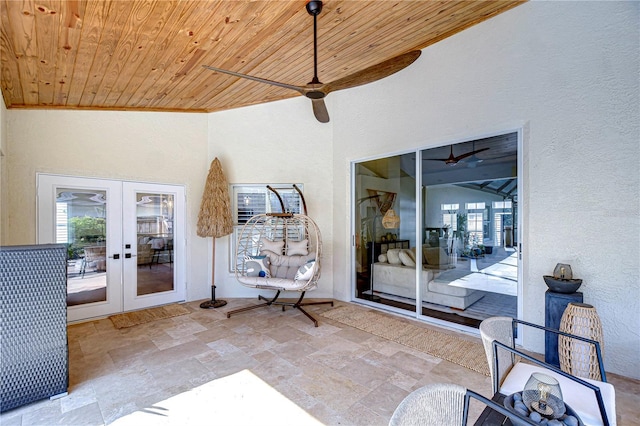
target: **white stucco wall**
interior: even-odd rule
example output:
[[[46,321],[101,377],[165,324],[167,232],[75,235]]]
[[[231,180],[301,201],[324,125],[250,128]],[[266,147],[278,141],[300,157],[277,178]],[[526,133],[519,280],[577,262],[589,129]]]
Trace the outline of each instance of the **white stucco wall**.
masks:
[[[639,15],[637,2],[529,2],[426,49],[416,63],[397,74],[379,82],[331,95],[334,102],[334,210],[343,212],[349,204],[349,161],[417,147],[429,147],[498,131],[524,127],[522,191],[519,198],[523,219],[524,319],[544,324],[544,274],[551,273],[556,262],[571,263],[575,275],[583,280],[584,301],[595,306],[603,322],[607,370],[636,378],[640,377],[640,232],[639,209],[640,182],[639,79]],[[336,297],[350,298],[348,259],[349,223],[345,215],[335,215],[334,278]],[[542,340],[526,338],[525,345],[543,351]]]
[[[36,242],[36,172],[44,172],[56,174],[185,185],[187,202],[187,298],[191,300],[205,298],[210,294],[210,279],[207,275],[206,265],[208,260],[206,240],[196,237],[196,225],[200,201],[208,168],[207,157],[207,114],[36,110],[7,110],[6,114],[7,148],[5,155],[8,172],[7,192],[3,192],[3,202],[9,203],[7,218],[3,217],[3,226],[6,226],[4,244],[31,244]]]
[[[293,99],[211,114],[209,118],[209,161],[216,157],[220,159],[230,184],[253,184],[302,183],[309,214],[317,223],[322,235],[323,248],[322,274],[318,288],[307,297],[333,297],[332,273],[334,257],[333,219],[337,213],[333,208],[333,178],[330,166],[332,159],[332,125],[318,123],[313,116],[310,100],[300,97]],[[216,295],[223,297],[252,297],[262,293],[269,296],[269,292],[242,287],[228,270],[229,237],[223,237],[216,240]],[[331,116],[331,103],[327,104]]]

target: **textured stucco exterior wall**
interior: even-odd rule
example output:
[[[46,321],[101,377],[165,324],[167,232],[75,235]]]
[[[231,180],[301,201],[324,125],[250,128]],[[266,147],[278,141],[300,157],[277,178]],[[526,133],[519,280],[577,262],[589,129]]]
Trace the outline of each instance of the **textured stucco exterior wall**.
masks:
[[[640,234],[639,203],[640,188],[639,71],[639,15],[637,2],[529,2],[425,49],[416,63],[395,75],[375,83],[330,95],[334,103],[334,205],[337,212],[349,207],[349,161],[408,150],[435,146],[515,128],[523,128],[523,165],[519,203],[522,215],[524,319],[544,324],[544,295],[546,288],[541,276],[552,272],[556,262],[571,263],[576,276],[583,279],[584,301],[596,307],[603,321],[607,371],[640,378]],[[351,298],[349,259],[350,223],[346,216],[337,214],[334,221],[335,241],[346,243],[334,245],[334,278],[336,297]],[[540,352],[544,350],[542,336],[525,335],[525,346]]]
[[[322,234],[323,246],[322,273],[318,287],[309,297],[333,297],[333,285],[330,278],[333,266],[333,215],[338,214],[332,207],[332,185],[333,177],[329,166],[332,156],[332,125],[318,123],[313,115],[310,100],[300,97],[293,99],[211,114],[209,118],[209,159],[218,157],[223,164],[228,182],[236,184],[302,183],[309,214],[316,222]],[[217,292],[223,297],[253,297],[266,292],[241,286],[229,271],[229,237],[216,240],[216,274]]]
[[[7,110],[6,114],[7,126],[7,145],[8,189],[3,194],[3,201],[8,203],[8,213],[2,224],[6,227],[5,244],[31,244],[36,242],[36,172],[56,174],[185,185],[187,202],[187,300],[205,299],[210,293],[206,266],[208,261],[206,240],[196,237],[195,231],[201,196],[208,169],[207,157],[207,114],[199,114],[41,110]]]

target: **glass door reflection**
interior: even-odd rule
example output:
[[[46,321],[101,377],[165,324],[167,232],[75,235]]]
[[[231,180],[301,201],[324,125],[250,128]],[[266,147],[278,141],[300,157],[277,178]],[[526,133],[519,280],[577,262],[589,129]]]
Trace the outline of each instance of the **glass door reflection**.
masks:
[[[140,296],[170,291],[174,290],[174,194],[138,192],[136,198],[137,246],[137,264],[136,295]]]
[[[355,180],[354,224],[355,228],[355,298],[414,312],[416,311],[416,208],[415,153],[356,163],[354,168]]]
[[[56,205],[55,224],[56,242],[66,244],[68,253],[67,270],[67,306],[75,306],[92,303],[107,301],[107,259],[106,255],[107,239],[107,222],[106,218],[107,198],[107,192],[103,190],[93,190],[73,188],[56,188]]]

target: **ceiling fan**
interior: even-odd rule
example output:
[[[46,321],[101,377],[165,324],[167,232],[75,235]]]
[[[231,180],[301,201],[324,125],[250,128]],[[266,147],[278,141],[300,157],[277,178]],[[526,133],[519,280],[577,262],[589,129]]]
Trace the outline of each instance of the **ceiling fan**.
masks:
[[[442,161],[446,164],[451,166],[455,166],[461,160],[472,156],[476,154],[490,149],[489,147],[470,151],[466,153],[456,156],[454,156],[453,151],[453,144],[450,147],[450,154],[448,158],[427,158],[424,160]]]
[[[294,90],[311,99],[314,114],[317,120],[323,123],[329,122],[329,116],[324,99],[330,92],[358,86],[379,80],[403,69],[415,61],[421,54],[420,50],[411,51],[367,68],[329,83],[320,83],[317,70],[317,17],[322,10],[323,1],[309,1],[306,6],[306,10],[314,19],[314,75],[311,81],[304,86],[300,86],[288,84],[205,65],[203,67],[210,70],[271,85]]]
[[[466,161],[467,167],[471,168],[475,168],[478,164],[484,161],[484,160],[476,155],[474,152],[471,156],[466,159]],[[473,141],[472,148],[475,152],[475,141]]]

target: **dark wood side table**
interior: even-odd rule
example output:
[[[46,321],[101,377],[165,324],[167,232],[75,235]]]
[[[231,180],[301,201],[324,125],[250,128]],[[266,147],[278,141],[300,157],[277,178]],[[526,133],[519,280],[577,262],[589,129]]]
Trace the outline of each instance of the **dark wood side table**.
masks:
[[[505,416],[491,408],[487,406],[483,411],[477,420],[474,424],[474,426],[497,426],[501,425],[508,426],[512,426],[511,421]],[[497,392],[491,399],[501,405],[504,403],[505,396]]]
[[[559,329],[562,316],[568,304],[572,302],[579,303],[583,303],[583,293],[579,292],[568,294],[554,292],[547,290],[545,294],[545,326],[554,329]],[[552,365],[559,367],[558,345],[558,337],[556,333],[545,332],[545,362]]]

